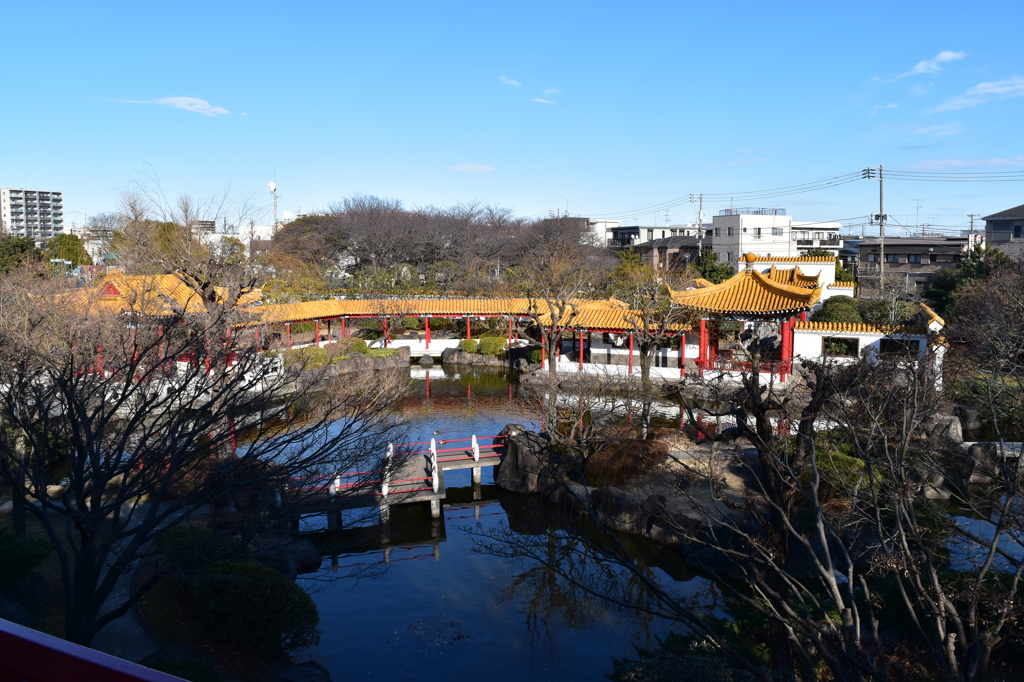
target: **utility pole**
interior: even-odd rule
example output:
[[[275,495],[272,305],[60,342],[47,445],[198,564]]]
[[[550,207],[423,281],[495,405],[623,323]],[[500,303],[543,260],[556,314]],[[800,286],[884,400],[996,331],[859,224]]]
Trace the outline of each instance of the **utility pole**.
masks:
[[[881,165],[876,168],[870,167],[862,171],[862,179],[875,179],[874,171],[878,170],[879,190],[879,213],[874,217],[877,217],[879,228],[879,244],[880,248],[879,261],[879,290],[881,291],[884,281],[885,253],[885,224],[887,216],[884,211],[884,180],[883,169]]]
[[[697,232],[698,252],[697,257],[700,258],[703,249],[702,246],[704,230],[703,229],[703,196],[702,193],[696,195],[690,194],[690,203],[698,203],[697,224]]]
[[[980,214],[969,214],[968,216],[970,219],[969,244],[970,248],[973,248],[974,244],[974,222],[976,217],[980,217]]]
[[[920,222],[919,213],[920,206],[922,199],[915,199],[916,207],[916,213],[915,222],[918,228],[920,228],[922,239],[924,236],[924,231],[923,227]]]

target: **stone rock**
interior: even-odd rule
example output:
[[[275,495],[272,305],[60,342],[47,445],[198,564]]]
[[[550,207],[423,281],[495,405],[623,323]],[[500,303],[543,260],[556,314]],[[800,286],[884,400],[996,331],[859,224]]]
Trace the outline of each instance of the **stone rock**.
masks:
[[[293,540],[288,546],[288,550],[292,555],[295,562],[297,573],[312,573],[319,570],[322,562],[322,556],[314,543],[307,539]]]
[[[506,451],[502,462],[495,474],[495,483],[503,489],[520,493],[537,493],[541,488],[539,483],[541,474],[547,466],[550,454],[548,440],[539,434],[524,430],[516,430],[514,435],[510,434],[507,440]],[[505,435],[504,430],[501,435]]]
[[[963,443],[963,430],[959,418],[955,416],[945,416],[937,417],[933,416],[923,422],[921,428],[930,440],[942,445],[954,445]]]
[[[998,444],[992,443],[975,443],[968,448],[967,457],[968,462],[971,466],[966,480],[970,483],[976,483],[985,484],[994,482],[999,473],[1000,457]]]
[[[968,431],[972,431],[982,427],[982,416],[980,410],[973,407],[958,404],[954,408],[953,412],[955,416],[959,418],[963,429]]]
[[[615,487],[607,486],[593,492],[590,499],[592,513],[603,523],[609,527],[619,531],[628,532],[633,530],[641,514],[641,506],[636,500],[623,491]]]
[[[926,499],[937,500],[948,500],[951,496],[951,491],[943,487],[926,484],[923,488],[922,493]]]
[[[320,664],[311,661],[296,665],[280,674],[277,678],[277,682],[332,682],[329,671]]]
[[[441,360],[442,364],[455,364],[455,358],[460,351],[456,348],[447,348],[442,351],[441,356]]]
[[[530,371],[530,365],[528,361],[524,358],[518,358],[513,364],[513,368],[516,372],[525,374]]]
[[[427,368],[433,367],[434,363],[433,358],[429,355],[424,354],[420,359],[419,362],[420,367]]]

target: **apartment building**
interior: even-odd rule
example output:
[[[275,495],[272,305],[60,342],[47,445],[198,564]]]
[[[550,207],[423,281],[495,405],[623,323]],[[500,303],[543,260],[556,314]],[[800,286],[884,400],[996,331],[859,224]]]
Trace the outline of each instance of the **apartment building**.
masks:
[[[0,188],[0,232],[23,237],[30,237],[40,246],[63,230],[63,213],[62,192],[50,191]]]
[[[843,245],[839,233],[842,224],[834,222],[820,222],[794,221],[784,208],[733,208],[721,210],[712,220],[711,246],[721,262],[734,263],[742,254],[753,253],[761,257],[798,257],[813,249],[824,249],[836,256]]]
[[[924,291],[939,270],[957,267],[970,247],[969,237],[958,237],[916,238],[886,238],[884,244],[884,272],[886,281],[902,281],[908,291]],[[859,286],[876,286],[882,267],[881,242],[877,239],[866,239],[859,244],[859,258],[855,275]]]
[[[1016,257],[1024,254],[1024,204],[984,217],[985,223],[985,240],[989,245],[997,247],[1009,255]]]

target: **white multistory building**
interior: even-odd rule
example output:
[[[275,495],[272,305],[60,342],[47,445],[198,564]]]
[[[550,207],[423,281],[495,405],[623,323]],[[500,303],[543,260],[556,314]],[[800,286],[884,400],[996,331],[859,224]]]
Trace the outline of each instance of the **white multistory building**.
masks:
[[[839,234],[842,224],[835,222],[818,222],[794,221],[783,208],[741,208],[736,209],[725,209],[712,219],[711,247],[718,257],[720,262],[733,263],[743,254],[752,253],[762,257],[799,257],[811,249],[824,249],[836,256],[843,244]]]
[[[21,237],[30,237],[40,246],[56,235],[63,231],[63,207],[62,192],[50,191],[0,188],[0,232]]]

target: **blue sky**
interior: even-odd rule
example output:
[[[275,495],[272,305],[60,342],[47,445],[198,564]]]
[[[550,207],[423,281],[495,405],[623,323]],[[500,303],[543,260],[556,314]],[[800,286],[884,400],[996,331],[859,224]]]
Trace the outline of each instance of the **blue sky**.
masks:
[[[276,176],[282,210],[309,211],[356,192],[394,197],[411,206],[475,201],[505,205],[526,216],[566,207],[574,214],[654,221],[639,209],[697,192],[728,194],[803,183],[882,164],[888,169],[970,172],[1024,170],[1024,53],[1020,46],[1024,2],[693,3],[673,2],[417,2],[307,3],[21,3],[5,5],[2,56],[8,90],[0,120],[8,132],[0,157],[0,186],[63,190],[69,221],[115,208],[117,191],[144,173],[158,176],[164,194],[206,198],[229,191],[270,208],[266,182]],[[920,221],[946,226],[965,225],[967,213],[985,214],[1024,203],[1024,183],[893,182],[886,182],[886,209],[905,225]],[[877,210],[877,182],[865,180],[824,191],[763,201],[809,221],[853,218]],[[690,204],[670,208],[672,223],[693,218]],[[730,205],[727,201],[708,202],[706,215]]]

